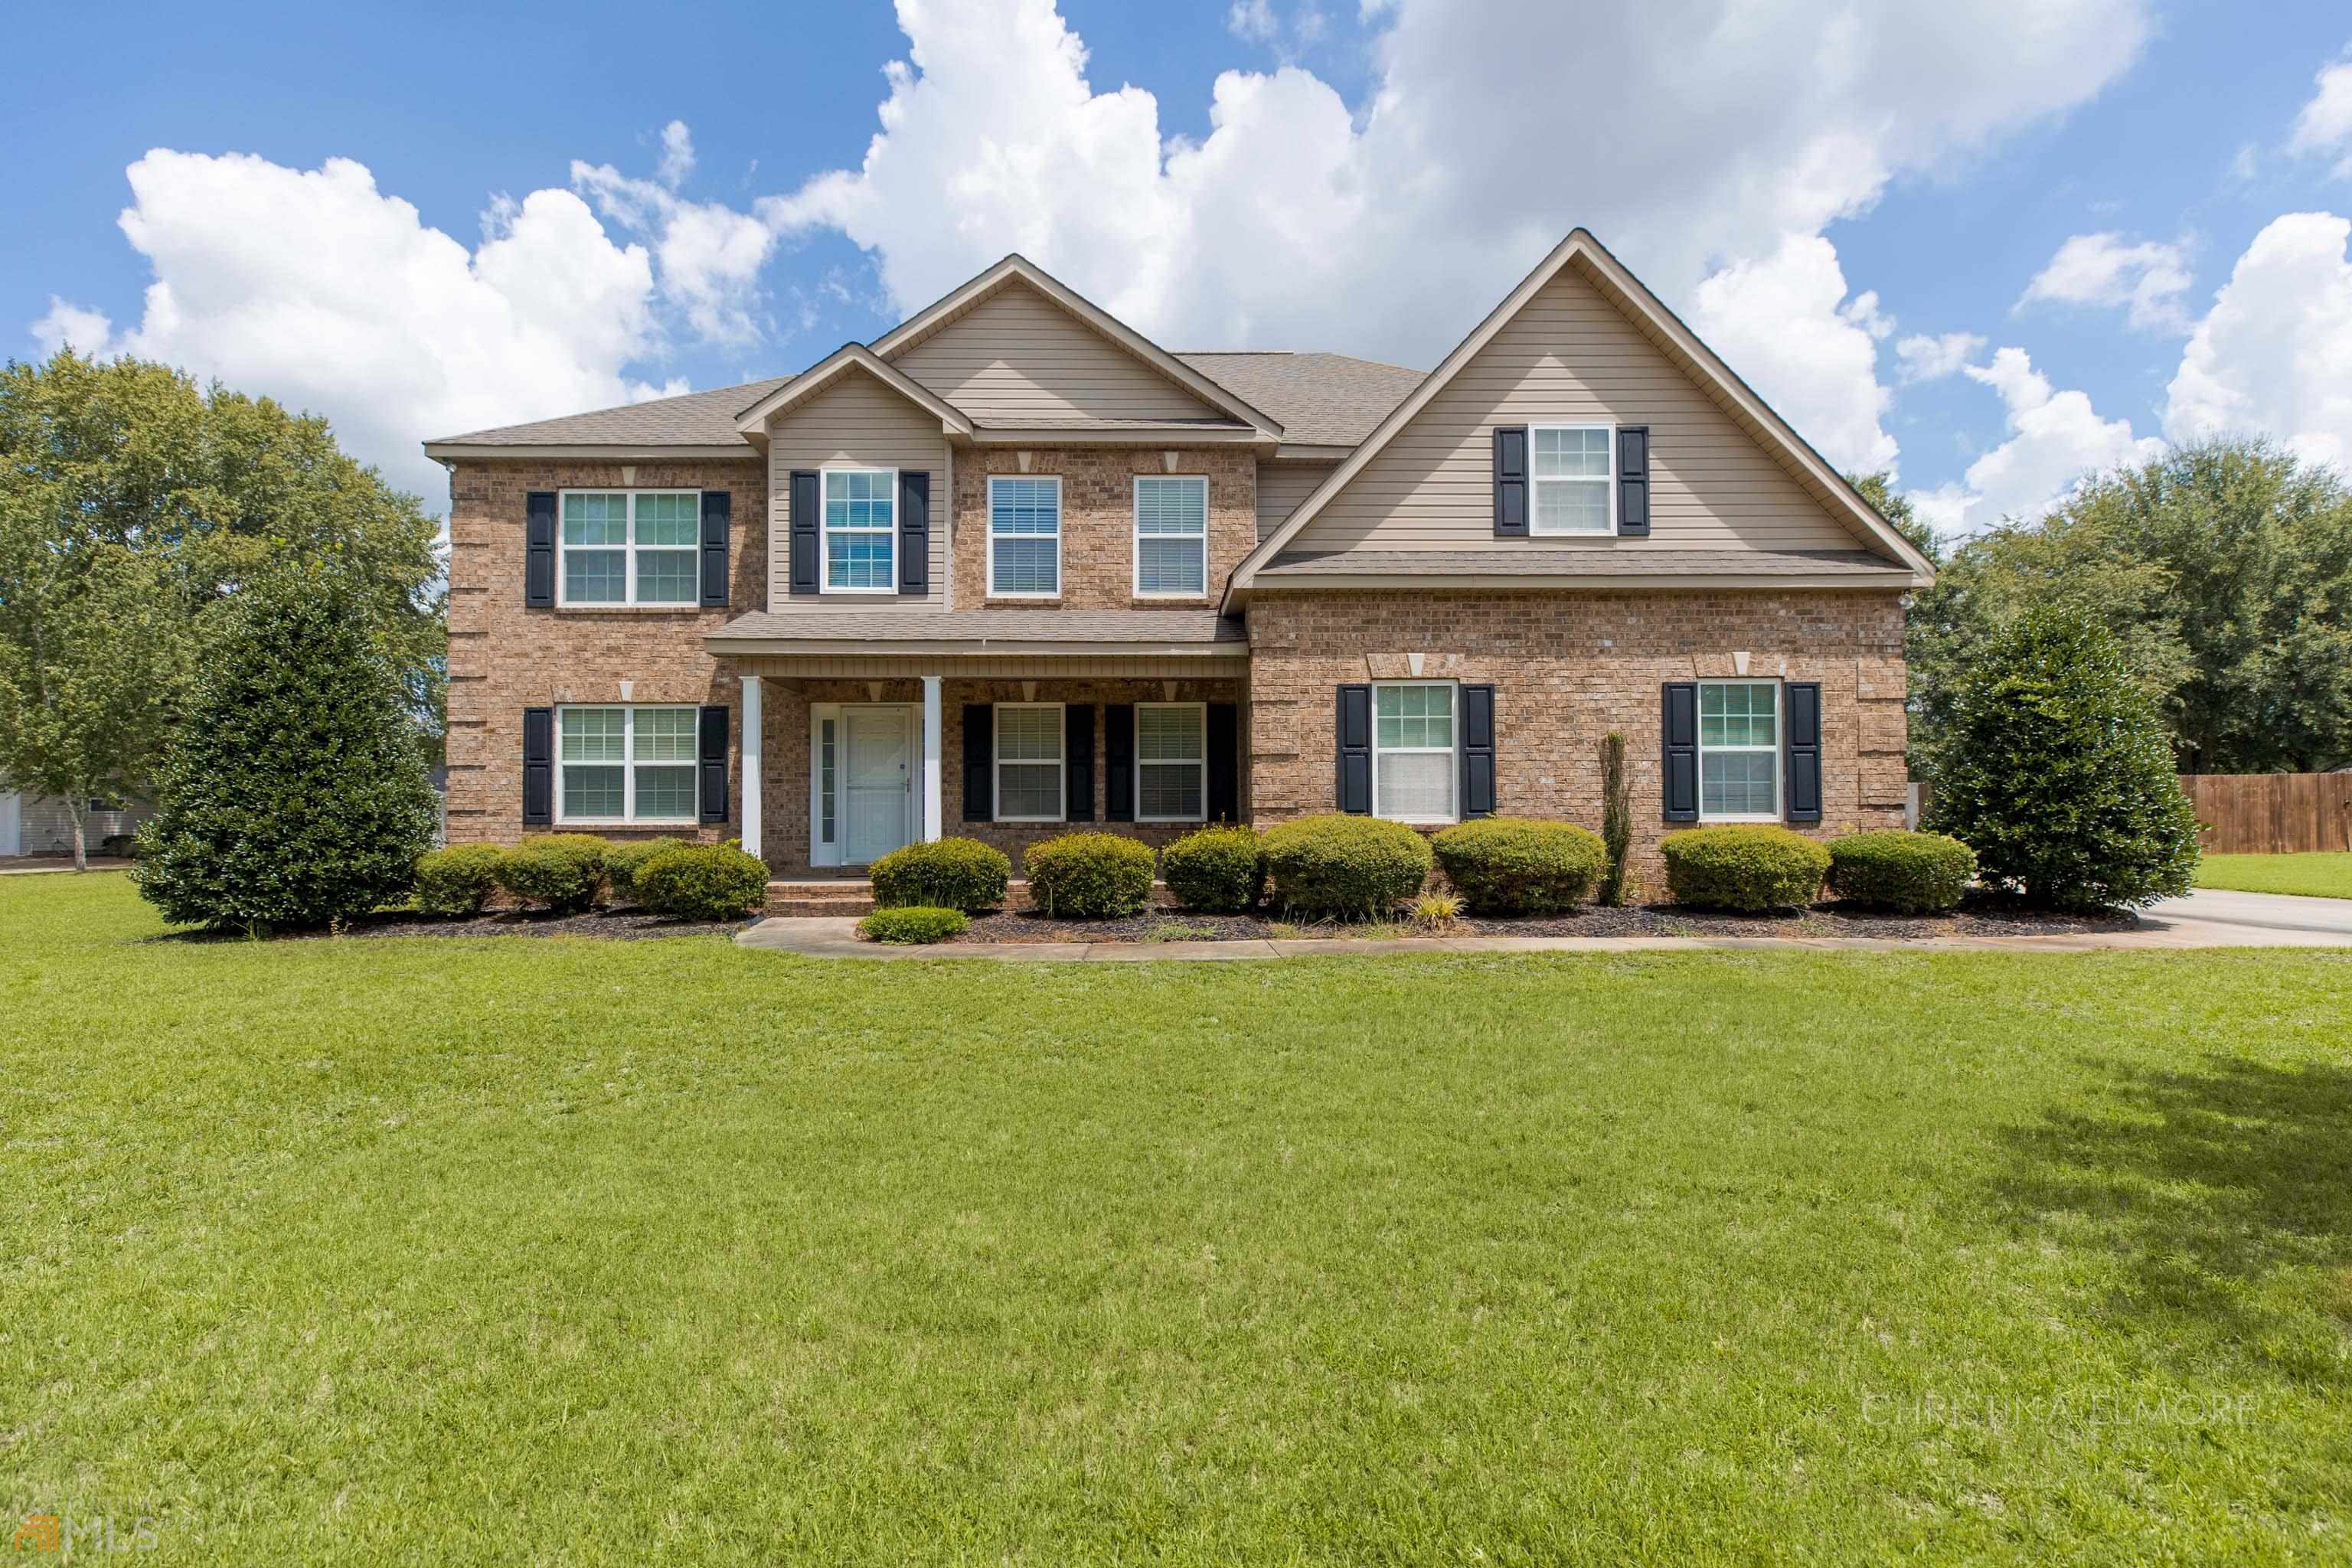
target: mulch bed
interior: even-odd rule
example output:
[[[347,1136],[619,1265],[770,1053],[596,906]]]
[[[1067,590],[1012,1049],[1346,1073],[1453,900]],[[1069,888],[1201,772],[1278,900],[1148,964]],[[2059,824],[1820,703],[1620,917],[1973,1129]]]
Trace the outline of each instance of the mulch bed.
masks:
[[[751,921],[691,921],[653,915],[641,910],[626,907],[598,910],[577,915],[559,916],[541,910],[492,910],[472,917],[446,918],[388,910],[346,922],[339,928],[270,931],[272,940],[311,940],[336,937],[536,937],[566,936],[631,940],[712,933],[730,935]],[[183,942],[246,941],[242,931],[179,931],[159,940]]]

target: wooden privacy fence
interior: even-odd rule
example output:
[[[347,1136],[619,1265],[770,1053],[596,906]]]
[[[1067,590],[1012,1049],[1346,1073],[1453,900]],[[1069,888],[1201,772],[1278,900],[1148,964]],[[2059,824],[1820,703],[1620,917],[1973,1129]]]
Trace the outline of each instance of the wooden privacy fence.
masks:
[[[2352,773],[2231,775],[2179,775],[2179,781],[2206,828],[2200,842],[2210,853],[2287,853],[2352,850]],[[1916,826],[1933,798],[1931,785],[1914,784],[1906,825]]]

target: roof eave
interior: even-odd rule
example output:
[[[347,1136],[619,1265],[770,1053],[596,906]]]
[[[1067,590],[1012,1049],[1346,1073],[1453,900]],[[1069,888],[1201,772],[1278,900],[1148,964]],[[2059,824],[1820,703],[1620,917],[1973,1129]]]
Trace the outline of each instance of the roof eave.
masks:
[[[1250,646],[1242,639],[1223,639],[1213,642],[1135,642],[1100,639],[1081,641],[984,637],[944,639],[733,637],[715,633],[704,637],[704,648],[715,657],[839,657],[843,656],[967,658],[1039,657],[1237,658],[1247,655]]]
[[[1244,601],[1250,592],[1306,592],[1346,589],[1414,592],[1449,591],[1454,589],[1577,591],[1588,592],[1698,590],[1772,592],[1791,590],[1906,592],[1927,585],[1916,574],[1896,568],[1882,574],[1691,574],[1654,573],[1599,575],[1585,574],[1303,574],[1263,573],[1235,592],[1236,602]]]
[[[636,462],[676,461],[751,460],[759,454],[749,446],[607,444],[517,445],[438,441],[423,444],[425,457],[437,461],[478,460],[593,460]]]

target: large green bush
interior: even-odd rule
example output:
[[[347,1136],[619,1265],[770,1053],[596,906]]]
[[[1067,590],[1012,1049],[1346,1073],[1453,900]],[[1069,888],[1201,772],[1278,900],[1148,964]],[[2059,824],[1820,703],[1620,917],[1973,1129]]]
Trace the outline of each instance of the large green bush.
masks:
[[[1184,836],[1160,851],[1160,874],[1172,895],[1184,908],[1201,912],[1234,913],[1254,909],[1261,897],[1265,881],[1264,853],[1260,836],[1255,829],[1242,826],[1211,826]]]
[[[418,860],[415,879],[415,901],[424,913],[445,916],[465,916],[478,913],[497,890],[503,852],[498,846],[476,843],[452,846],[428,853]]]
[[[1375,817],[1325,814],[1276,826],[1263,836],[1269,889],[1276,905],[1307,914],[1341,916],[1383,913],[1421,890],[1433,864],[1429,841],[1410,826]]]
[[[1586,900],[1608,862],[1603,840],[1587,829],[1566,822],[1494,817],[1461,823],[1439,832],[1432,842],[1435,858],[1474,914],[1549,914],[1569,910]]]
[[[1815,900],[1832,861],[1822,844],[1781,826],[1758,824],[1706,827],[1667,835],[1660,843],[1671,894],[1676,904],[1744,911],[1807,906]]]
[[[670,851],[693,847],[693,841],[668,837],[648,839],[609,843],[604,858],[612,899],[616,903],[638,904],[644,902],[635,881],[639,871],[654,858]]]
[[[1151,848],[1138,840],[1111,834],[1082,832],[1064,835],[1029,847],[1023,857],[1031,903],[1049,915],[1085,919],[1122,917],[1140,912],[1150,900],[1155,861]]]
[[[1862,905],[1909,914],[1940,913],[1957,907],[1976,875],[1976,858],[1967,845],[1941,834],[1885,830],[1853,834],[1832,840],[1828,847],[1831,858],[1827,885],[1838,898]]]
[[[2115,636],[2082,614],[2059,607],[2031,610],[2000,630],[1982,658],[1955,682],[1948,728],[1933,750],[1934,788],[1927,826],[1969,844],[1986,882],[2021,890],[2034,901],[2067,910],[2134,906],[2188,892],[2200,852],[2193,807],[2179,786],[2168,734],[2152,703],[2135,683]]]
[[[723,921],[739,919],[764,906],[769,877],[766,862],[743,851],[736,841],[720,844],[679,844],[645,858],[635,871],[635,892],[641,905],[654,913],[686,920]]]
[[[872,862],[869,878],[877,907],[919,906],[950,908],[971,913],[1000,907],[1004,901],[1013,867],[1003,852],[971,838],[946,837],[909,845]]]
[[[878,910],[861,920],[856,928],[860,934],[874,942],[898,944],[927,944],[943,942],[964,933],[970,927],[970,918],[960,910],[919,906],[903,906]]]
[[[527,837],[501,858],[498,873],[499,886],[519,903],[540,906],[558,914],[577,914],[593,906],[604,887],[608,844],[593,836],[564,834]]]

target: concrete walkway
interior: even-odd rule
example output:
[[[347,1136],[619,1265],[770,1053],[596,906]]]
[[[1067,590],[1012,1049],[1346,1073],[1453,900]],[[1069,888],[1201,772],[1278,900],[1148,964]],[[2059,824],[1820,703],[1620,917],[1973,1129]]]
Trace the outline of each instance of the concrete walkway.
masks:
[[[22,858],[0,858],[0,875],[30,875],[72,871],[76,868],[70,858],[26,857]],[[133,863],[130,859],[93,856],[88,858],[88,869],[94,872],[129,868]]]

